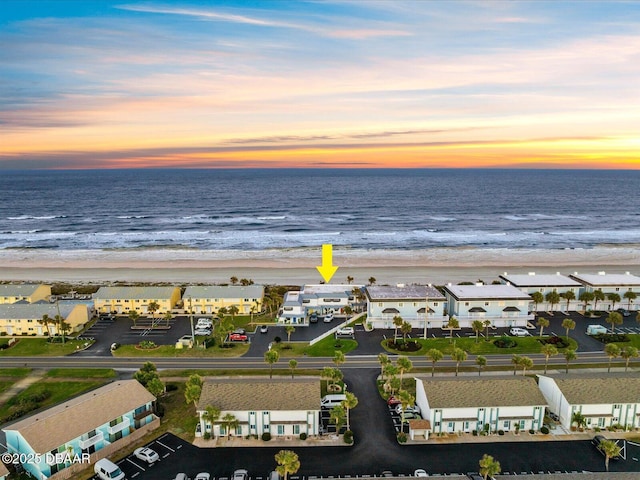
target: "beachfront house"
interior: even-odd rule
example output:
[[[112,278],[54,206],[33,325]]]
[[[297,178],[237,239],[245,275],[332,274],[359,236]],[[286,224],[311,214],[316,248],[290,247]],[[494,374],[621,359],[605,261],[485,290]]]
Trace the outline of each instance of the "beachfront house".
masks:
[[[168,286],[161,287],[153,286],[120,286],[118,287],[101,287],[93,296],[96,312],[101,313],[126,314],[130,311],[134,310],[141,315],[150,315],[148,307],[151,302],[157,303],[159,307],[155,314],[159,315],[173,310],[180,299],[180,288]]]
[[[527,274],[509,274],[505,273],[499,276],[500,280],[503,284],[512,285],[525,293],[530,295],[535,292],[540,292],[545,300],[536,306],[532,301],[529,307],[529,311],[537,310],[542,311],[549,311],[552,307],[546,299],[547,294],[554,291],[561,295],[569,292],[573,293],[574,299],[569,301],[563,300],[553,306],[553,310],[560,311],[575,311],[580,303],[578,299],[582,285],[581,283],[558,272],[554,274],[536,274],[534,271]]]
[[[159,425],[159,419],[154,415],[152,407],[155,398],[137,380],[123,380],[114,382],[32,415],[4,428],[8,452],[13,453],[29,455],[38,454],[42,456],[41,461],[25,461],[22,465],[31,476],[40,479],[63,479],[72,478],[79,471],[87,468],[87,463],[70,461],[77,455],[88,454],[92,463],[116,451],[137,440]]]
[[[609,373],[607,374],[585,374],[565,376],[538,375],[540,389],[548,404],[550,412],[557,414],[563,427],[568,430],[572,427],[578,427],[575,414],[584,419],[583,427],[593,429],[597,428],[602,429],[616,425],[628,428],[640,428],[640,377],[633,373]]]
[[[630,310],[640,310],[640,277],[633,275],[629,272],[622,274],[612,274],[601,271],[596,274],[579,274],[576,272],[569,277],[582,284],[582,291],[593,292],[600,289],[605,295],[605,299],[597,303],[597,310],[608,310],[624,306]],[[621,301],[614,304],[606,295],[615,293],[620,296]],[[629,298],[624,296],[627,292],[634,294],[637,298]],[[592,301],[591,307],[594,306]]]
[[[316,378],[300,378],[293,379],[271,379],[267,378],[255,379],[245,379],[241,378],[210,381],[205,382],[196,410],[200,420],[199,435],[209,434],[211,438],[254,435],[261,436],[266,432],[275,437],[297,437],[303,433],[309,436],[319,434],[319,417],[321,396],[320,381]],[[209,405],[219,410],[220,414],[213,422],[204,415]]]
[[[285,294],[282,305],[278,313],[278,323],[283,324],[291,324],[305,326],[309,325],[309,315],[315,314],[321,317],[327,314],[332,313],[336,315],[343,315],[345,306],[353,306],[356,300],[353,291],[357,286],[345,284],[316,284],[314,285],[304,285],[300,291],[290,291]]]
[[[427,439],[429,434],[465,432],[469,433],[475,431],[497,433],[500,429],[505,432],[532,429],[536,431],[542,427],[545,412],[546,402],[534,379],[529,377],[495,376],[489,378],[448,378],[416,377],[416,403],[428,425],[420,424],[410,425],[410,438],[415,439],[423,434]]]
[[[241,286],[237,285],[225,286],[211,286],[191,286],[187,287],[182,297],[184,309],[199,314],[213,315],[221,308],[228,308],[234,306],[237,308],[240,315],[247,315],[261,312],[263,307],[264,293],[264,287],[261,285],[255,285]]]
[[[2,284],[0,287],[0,304],[13,304],[18,302],[27,303],[35,303],[39,301],[48,301],[51,295],[51,286],[42,284]]]
[[[72,333],[80,331],[90,319],[90,308],[85,304],[66,304],[54,305],[47,303],[26,304],[19,303],[15,304],[0,304],[0,335],[17,336],[51,336],[61,334],[60,324],[56,320],[56,316],[60,316],[68,326],[65,333]],[[46,314],[48,320],[43,320]]]
[[[440,328],[447,323],[448,319],[446,315],[446,298],[438,289],[430,285],[412,285],[398,284],[394,286],[380,285],[373,285],[365,287],[365,292],[367,303],[367,322],[375,328],[394,328],[393,319],[398,316],[416,328],[425,328],[425,322],[427,328]]]
[[[491,327],[526,327],[528,322],[535,317],[527,312],[532,297],[511,285],[487,285],[478,283],[473,285],[453,285],[449,284],[444,287],[444,292],[448,305],[448,314],[457,318],[461,328],[471,328],[472,322],[478,320],[491,322]]]

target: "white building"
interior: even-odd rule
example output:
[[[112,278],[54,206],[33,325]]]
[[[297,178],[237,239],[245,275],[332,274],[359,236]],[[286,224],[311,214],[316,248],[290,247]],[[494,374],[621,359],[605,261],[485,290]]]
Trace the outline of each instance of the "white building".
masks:
[[[531,297],[512,285],[486,285],[479,283],[472,285],[453,285],[449,284],[444,287],[444,292],[447,299],[449,316],[455,316],[459,321],[461,328],[470,328],[473,320],[490,321],[493,327],[525,327],[529,321],[533,320],[534,316],[528,313]]]
[[[279,311],[278,316],[278,323],[283,324],[291,324],[305,326],[309,326],[308,318],[313,312],[321,316],[330,313],[340,315],[344,314],[344,308],[353,305],[356,299],[353,293],[354,288],[359,288],[361,287],[348,284],[319,284],[317,285],[304,285],[300,291],[290,291],[285,294],[282,306]]]
[[[605,375],[585,375],[559,376],[555,377],[539,375],[539,387],[549,406],[550,411],[558,415],[561,423],[567,430],[571,427],[573,414],[579,411],[586,419],[587,428],[605,428],[615,424],[635,428],[640,427],[640,377],[636,374],[609,373]]]
[[[496,432],[500,430],[506,431],[525,430],[539,430],[543,424],[546,402],[534,379],[528,377],[495,376],[479,378],[448,378],[416,377],[416,403],[420,409],[423,419],[428,420],[429,424],[425,437],[430,433],[446,433],[482,431]],[[410,438],[415,439],[415,430],[410,422]]]
[[[260,435],[268,431],[272,436],[299,436],[302,432],[309,436],[319,434],[319,417],[321,396],[320,381],[316,378],[300,378],[293,379],[231,379],[206,382],[203,386],[201,396],[196,409],[200,419],[201,433],[209,433],[212,437]],[[219,419],[212,424],[202,419],[207,406],[212,406],[220,410]],[[237,420],[235,428],[228,432],[223,417],[228,414]]]
[[[371,323],[374,328],[394,328],[393,321],[394,317],[399,316],[405,321],[409,322],[414,328],[424,328],[426,323],[427,328],[440,328],[447,323],[449,317],[445,315],[446,307],[446,298],[439,290],[430,285],[411,285],[399,284],[395,286],[366,286],[365,291],[367,302],[367,323]]]
[[[633,275],[629,272],[622,274],[609,274],[602,271],[595,274],[579,274],[576,272],[569,277],[581,283],[583,291],[592,292],[596,290],[601,290],[606,295],[610,293],[617,293],[622,300],[614,306],[624,305],[631,310],[640,310],[640,277]],[[612,303],[610,300],[606,299],[597,303],[598,310],[606,310],[611,309]],[[628,291],[635,295],[636,299],[629,299],[624,296]]]
[[[572,311],[576,310],[580,303],[578,299],[582,286],[580,282],[563,275],[558,272],[555,274],[536,274],[534,271],[527,274],[512,274],[510,275],[506,272],[498,276],[503,284],[512,285],[529,295],[535,292],[539,292],[545,297],[549,293],[554,291],[561,295],[570,291],[574,294],[575,300],[570,301],[568,305],[566,300],[562,300],[559,304],[554,305],[554,310],[561,311]],[[537,309],[542,311],[549,310],[551,306],[545,301],[537,305]],[[535,309],[535,304],[532,302],[529,307],[530,311]]]

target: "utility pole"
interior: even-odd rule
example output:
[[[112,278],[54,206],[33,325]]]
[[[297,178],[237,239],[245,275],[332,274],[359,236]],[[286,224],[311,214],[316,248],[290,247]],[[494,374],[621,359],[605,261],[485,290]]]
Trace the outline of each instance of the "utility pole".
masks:
[[[191,330],[191,336],[192,342],[191,347],[192,349],[195,342],[195,338],[193,320],[193,319],[192,299],[190,295],[188,298],[189,302],[189,314]]]

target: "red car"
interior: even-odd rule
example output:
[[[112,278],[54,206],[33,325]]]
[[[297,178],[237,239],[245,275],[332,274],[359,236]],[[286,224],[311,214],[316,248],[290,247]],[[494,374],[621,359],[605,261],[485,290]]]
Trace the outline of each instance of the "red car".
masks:
[[[390,406],[401,404],[401,401],[398,399],[392,396],[390,396],[387,401],[387,404]]]
[[[246,334],[234,333],[233,333],[229,335],[229,341],[247,341],[248,338]]]

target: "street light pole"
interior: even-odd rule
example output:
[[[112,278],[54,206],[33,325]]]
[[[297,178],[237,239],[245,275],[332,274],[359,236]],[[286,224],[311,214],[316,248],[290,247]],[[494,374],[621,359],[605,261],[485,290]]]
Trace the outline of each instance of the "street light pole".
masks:
[[[193,320],[193,319],[192,299],[190,295],[188,298],[189,302],[189,314],[191,330],[191,336],[192,342],[191,347],[192,349],[195,342],[195,338]]]
[[[428,284],[426,292],[426,306],[425,311],[424,330],[423,337],[426,341],[427,337],[427,327],[428,323],[429,307],[428,303],[429,297],[429,289],[431,286],[431,284]]]

